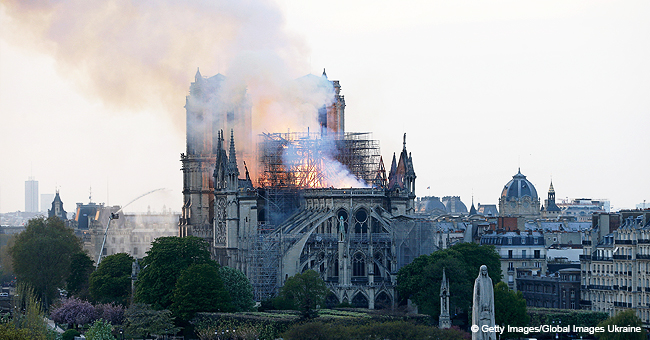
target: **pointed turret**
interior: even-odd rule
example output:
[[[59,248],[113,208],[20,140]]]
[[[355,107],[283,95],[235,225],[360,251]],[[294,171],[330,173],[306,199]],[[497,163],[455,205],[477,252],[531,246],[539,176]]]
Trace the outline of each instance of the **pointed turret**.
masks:
[[[198,83],[202,78],[202,76],[200,72],[198,67],[197,66],[197,71],[195,75],[195,82]]]
[[[451,323],[449,309],[449,282],[446,277],[445,270],[443,267],[443,275],[441,283],[440,296],[440,302],[441,304],[439,322],[439,328],[442,329],[451,328]]]
[[[238,190],[238,182],[239,172],[237,164],[235,144],[234,137],[234,130],[231,129],[230,145],[229,150],[227,171],[228,183],[228,190]]]
[[[231,130],[230,145],[228,158],[229,160],[229,164],[228,169],[229,173],[235,173],[238,177],[239,173],[237,165],[236,153],[234,137],[234,131],[232,128]]]
[[[225,151],[223,147],[223,131],[218,131],[217,143],[216,156],[216,160],[214,174],[214,185],[216,190],[226,189],[227,184],[228,158]]]
[[[545,203],[546,203],[545,211],[548,212],[554,212],[558,213],[562,210],[556,205],[555,200],[555,191],[553,186],[552,179],[551,181],[548,193],[548,198]]]
[[[392,159],[391,166],[389,174],[389,179],[395,174],[397,166],[396,157],[396,153],[393,153],[393,157]]]
[[[325,67],[323,70],[322,77],[325,77],[323,78],[328,79],[326,74]]]
[[[383,157],[380,156],[380,158],[378,170],[374,180],[373,181],[373,187],[378,188],[386,188],[387,184],[386,172],[385,167],[383,161]]]
[[[477,211],[474,205],[473,199],[473,195],[472,197],[472,201],[471,206],[469,213],[470,216],[478,214],[477,213]]]
[[[66,221],[67,219],[67,213],[63,208],[63,203],[60,197],[59,191],[57,188],[56,191],[55,197],[51,205],[51,209],[48,209],[48,217],[55,217],[53,216],[59,217],[62,221]]]

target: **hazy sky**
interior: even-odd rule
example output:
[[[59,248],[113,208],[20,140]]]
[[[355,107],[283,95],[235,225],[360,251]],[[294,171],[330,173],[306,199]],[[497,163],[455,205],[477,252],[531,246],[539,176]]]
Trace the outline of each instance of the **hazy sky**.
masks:
[[[152,1],[132,2],[127,0],[34,2],[0,1],[0,212],[24,210],[24,182],[31,174],[40,183],[40,193],[53,193],[58,186],[66,211],[73,211],[75,202],[87,202],[91,186],[93,201],[123,205],[146,191],[167,187],[136,202],[126,211],[160,211],[163,205],[179,212],[182,200],[181,153],[185,151],[184,103],[198,66],[205,77],[219,73],[246,78],[253,95],[267,88],[270,79],[296,78],[309,73],[320,75],[325,67],[330,79],[340,80],[346,103],[346,131],[373,132],[388,166],[393,153],[402,150],[402,135],[407,132],[407,147],[414,157],[417,196],[459,196],[469,206],[473,194],[475,203],[496,204],[502,188],[520,168],[544,200],[552,177],[558,198],[608,198],[615,209],[629,208],[650,198],[650,133],[650,3],[646,1],[340,1],[314,2],[295,0],[273,1]]]

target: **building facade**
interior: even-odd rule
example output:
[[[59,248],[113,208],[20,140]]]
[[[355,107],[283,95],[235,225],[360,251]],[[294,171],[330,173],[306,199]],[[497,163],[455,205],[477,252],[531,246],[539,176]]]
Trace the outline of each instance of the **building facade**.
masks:
[[[481,245],[492,245],[500,256],[502,276],[510,289],[517,290],[516,279],[518,269],[533,269],[545,274],[547,269],[546,260],[546,249],[543,235],[536,231],[509,231],[507,232],[493,232],[482,235],[480,242]]]
[[[181,155],[183,178],[183,203],[179,225],[179,234],[183,236],[191,235],[203,238],[208,242],[212,242],[212,225],[214,218],[214,192],[213,173],[219,148],[217,142],[224,137],[219,135],[220,131],[235,130],[242,143],[240,150],[240,158],[252,155],[251,103],[245,88],[227,86],[227,78],[220,74],[205,79],[197,69],[194,82],[190,85],[190,92],[186,99],[186,152]]]
[[[134,214],[121,213],[121,206],[108,206],[91,202],[87,204],[77,203],[77,209],[74,217],[69,223],[74,230],[76,235],[81,238],[84,249],[95,262],[101,256],[106,256],[121,253],[126,253],[136,258],[143,258],[151,247],[151,243],[158,237],[178,236],[178,224],[179,214],[166,211],[159,213],[150,213]],[[106,232],[106,241],[103,248],[104,234]],[[110,219],[111,214],[117,218]]]
[[[593,214],[592,219],[592,228],[586,232],[583,241],[583,255],[580,256],[582,280],[581,285],[581,307],[595,311],[605,312],[612,316],[621,311],[632,308],[636,310],[645,327],[650,327],[650,210],[623,210],[616,214],[610,213]]]
[[[517,270],[517,290],[522,292],[523,296],[526,301],[527,306],[532,307],[570,309],[580,309],[580,269],[576,268],[564,268],[550,275],[545,275],[536,270],[526,269]]]

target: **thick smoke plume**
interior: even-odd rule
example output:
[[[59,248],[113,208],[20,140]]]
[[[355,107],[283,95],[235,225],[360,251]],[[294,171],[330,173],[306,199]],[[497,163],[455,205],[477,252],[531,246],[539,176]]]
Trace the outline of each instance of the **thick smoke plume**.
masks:
[[[55,59],[61,75],[72,78],[81,91],[92,97],[100,98],[105,104],[121,109],[160,108],[161,103],[179,128],[184,126],[183,105],[190,81],[199,65],[207,74],[222,73],[238,77],[249,86],[252,94],[263,96],[272,90],[263,90],[258,87],[274,85],[279,80],[268,78],[282,75],[281,79],[289,79],[308,72],[304,62],[307,49],[300,39],[291,36],[283,30],[283,20],[279,10],[267,1],[137,1],[125,0],[91,1],[85,0],[45,1],[2,0],[3,10],[11,20],[3,25],[10,31],[5,35],[15,43],[33,47],[52,55]]]
[[[79,90],[91,98],[98,98],[106,105],[123,111],[147,109],[157,110],[173,121],[180,133],[185,133],[185,97],[198,66],[207,77],[220,73],[226,76],[218,100],[227,106],[234,107],[241,104],[243,95],[252,107],[251,136],[264,132],[305,131],[309,128],[318,132],[318,108],[332,103],[333,97],[332,84],[317,76],[299,77],[309,73],[307,62],[308,49],[301,39],[284,31],[282,14],[272,3],[264,0],[232,1],[227,0],[183,1],[80,0],[58,1],[2,0],[1,9],[10,20],[4,24],[6,38],[16,44],[26,45],[54,56],[61,75],[73,80]],[[238,139],[237,148],[248,151],[238,161],[246,160],[255,176],[254,138]],[[190,125],[209,124],[209,121],[188,122],[188,131],[202,129]],[[339,164],[332,166],[334,174],[343,173],[344,167]]]

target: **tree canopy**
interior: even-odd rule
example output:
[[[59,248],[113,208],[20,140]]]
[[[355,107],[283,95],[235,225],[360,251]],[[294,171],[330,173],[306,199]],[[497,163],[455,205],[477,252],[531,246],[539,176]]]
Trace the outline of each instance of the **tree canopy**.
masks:
[[[443,268],[450,283],[450,310],[460,309],[467,312],[471,306],[474,281],[478,274],[481,265],[485,264],[488,268],[488,272],[494,284],[501,281],[501,272],[500,259],[493,246],[481,245],[473,243],[459,243],[447,249],[437,251],[429,255],[421,255],[408,265],[401,268],[398,273],[398,282],[397,289],[402,299],[411,299],[417,304],[420,312],[437,318],[440,313],[440,284],[442,280]]]
[[[122,324],[124,317],[124,307],[120,305],[116,305],[112,303],[108,304],[99,304],[94,306],[89,302],[73,297],[72,298],[62,299],[52,310],[50,314],[51,319],[57,323],[62,324],[68,324],[69,327],[75,327],[78,325],[85,325],[94,322],[95,320],[102,319],[114,325]]]
[[[647,333],[643,327],[643,324],[640,318],[636,315],[636,311],[632,309],[628,309],[617,314],[599,323],[598,326],[604,328],[605,332],[596,333],[596,336],[601,340],[640,340],[647,339]],[[607,326],[615,326],[624,327],[628,326],[640,328],[641,332],[634,332],[618,331],[610,332],[610,328]]]
[[[495,315],[495,323],[498,325],[507,325],[521,327],[528,326],[530,318],[527,313],[526,302],[521,291],[517,291],[517,292],[510,290],[505,282],[500,282],[496,284],[494,291]]]
[[[315,309],[319,306],[322,306],[329,291],[325,283],[320,277],[318,273],[313,270],[308,270],[300,274],[297,274],[287,279],[279,294],[280,303],[286,305],[291,309],[296,309],[301,311],[302,317],[307,319],[316,317]]]
[[[102,319],[97,319],[93,324],[86,332],[85,335],[88,340],[115,340],[115,337],[111,334],[112,328],[110,323]]]
[[[224,286],[228,292],[231,299],[231,303],[235,311],[240,312],[251,311],[254,306],[252,285],[244,273],[236,269],[224,266],[219,269],[219,274],[223,282]]]
[[[100,303],[114,303],[124,305],[128,304],[131,293],[131,278],[133,257],[125,253],[118,253],[104,258],[97,269],[90,276],[90,292],[94,301]]]
[[[184,321],[188,321],[192,319],[196,312],[228,312],[233,310],[228,293],[224,287],[216,264],[195,264],[183,270],[174,288],[173,302],[171,306],[172,313]]]
[[[89,283],[89,279],[95,268],[92,259],[84,252],[79,252],[72,255],[71,260],[71,268],[70,273],[66,282],[66,289],[69,297],[75,296],[76,297],[87,300],[90,298]]]
[[[175,334],[179,329],[175,327],[171,311],[167,310],[161,310],[159,311],[151,309],[148,305],[140,303],[134,303],[125,311],[125,330],[126,334],[132,337],[141,338],[151,335]]]
[[[16,236],[14,245],[8,250],[12,260],[14,271],[18,279],[31,285],[42,299],[45,308],[58,294],[57,288],[63,288],[65,281],[69,275],[72,255],[82,251],[81,242],[74,234],[73,230],[66,227],[60,219],[56,217],[45,219],[42,217],[29,220],[25,230]]]
[[[188,237],[161,237],[152,242],[152,246],[140,264],[141,268],[136,284],[135,301],[149,304],[155,309],[168,309],[173,301],[173,290],[182,271],[194,264],[205,264],[212,263],[207,243],[201,238],[190,236]]]
[[[36,340],[45,340],[47,335],[47,326],[44,320],[44,313],[40,302],[37,297],[33,288],[24,283],[19,283],[12,300],[13,309],[12,314],[12,321],[15,328],[26,330],[29,339]]]

